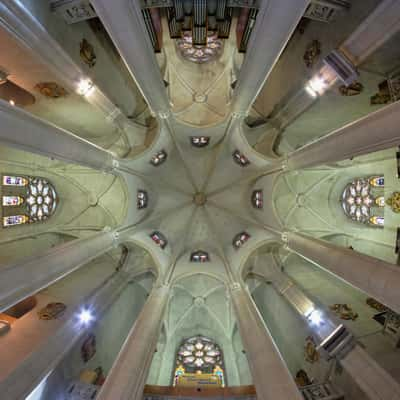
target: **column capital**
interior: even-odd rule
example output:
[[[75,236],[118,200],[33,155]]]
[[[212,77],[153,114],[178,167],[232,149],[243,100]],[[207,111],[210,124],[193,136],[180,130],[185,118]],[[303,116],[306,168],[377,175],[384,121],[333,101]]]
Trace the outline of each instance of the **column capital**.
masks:
[[[120,240],[121,236],[119,232],[118,231],[114,231],[112,234],[113,237],[114,247],[116,247],[120,244]]]
[[[159,118],[164,120],[169,119],[172,115],[171,110],[167,110],[165,111],[161,111],[155,114],[159,117]]]
[[[114,159],[112,161],[112,169],[115,170],[119,168],[120,166],[120,162],[118,160]]]
[[[237,291],[241,289],[241,287],[240,283],[236,282],[234,282],[230,284],[230,287],[231,291]]]
[[[233,111],[231,115],[233,119],[242,119],[246,118],[249,114],[249,111],[237,110],[239,111]]]

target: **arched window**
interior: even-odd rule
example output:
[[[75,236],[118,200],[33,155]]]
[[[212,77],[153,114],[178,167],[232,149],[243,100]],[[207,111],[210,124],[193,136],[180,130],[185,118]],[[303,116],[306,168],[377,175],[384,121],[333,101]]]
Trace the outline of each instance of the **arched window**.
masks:
[[[384,177],[380,176],[372,176],[374,177],[358,178],[347,184],[342,193],[341,200],[341,205],[346,216],[353,221],[374,226],[384,226],[383,208],[385,204],[384,194],[383,190],[384,186]]]
[[[236,163],[242,167],[245,167],[249,165],[250,163],[250,162],[247,157],[242,154],[239,150],[235,150],[232,155],[233,159],[235,162]]]
[[[209,338],[199,335],[185,339],[182,343],[177,351],[176,362],[176,367],[173,385],[184,385],[188,381],[192,381],[197,380],[201,386],[201,382],[211,382],[221,387],[225,387],[224,374],[224,367],[222,351],[217,343]]]
[[[210,138],[211,137],[206,136],[191,136],[190,141],[191,139],[191,143],[194,147],[201,148],[205,147],[209,144]]]
[[[55,189],[51,183],[42,177],[30,177],[3,175],[2,184],[2,195],[3,227],[7,227],[29,223],[41,222],[47,220],[56,210],[58,199]]]
[[[168,242],[164,235],[160,232],[158,231],[154,231],[150,234],[150,238],[162,249],[163,249],[167,246]]]
[[[201,263],[210,261],[209,255],[207,252],[200,250],[193,252],[190,257],[190,261],[193,262],[199,262]]]
[[[250,237],[250,236],[247,232],[243,231],[235,236],[232,242],[232,244],[235,249],[239,249],[241,247],[247,242]]]
[[[167,153],[163,150],[161,150],[153,155],[150,161],[150,163],[154,166],[158,166],[165,162],[167,158]]]
[[[138,190],[137,193],[137,209],[142,209],[147,208],[148,202],[148,195],[146,191],[142,190]]]
[[[252,204],[254,208],[261,209],[263,208],[263,191],[261,190],[254,190],[251,198]]]

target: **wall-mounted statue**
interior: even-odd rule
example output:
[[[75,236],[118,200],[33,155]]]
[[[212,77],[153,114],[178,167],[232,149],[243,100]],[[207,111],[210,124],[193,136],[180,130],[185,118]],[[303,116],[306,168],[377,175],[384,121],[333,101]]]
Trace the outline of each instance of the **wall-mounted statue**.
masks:
[[[385,80],[378,84],[378,92],[370,98],[370,104],[373,105],[377,105],[386,104],[390,102],[391,102],[391,98],[388,81],[386,80]]]
[[[91,68],[96,64],[96,60],[97,60],[95,52],[93,47],[86,39],[82,39],[80,43],[80,56],[81,58],[84,62],[86,64]]]
[[[391,196],[386,200],[386,204],[390,206],[393,212],[398,213],[400,213],[400,192],[393,192]]]
[[[340,319],[347,320],[356,320],[358,317],[358,313],[354,312],[351,307],[347,304],[334,304],[329,308],[337,315],[338,315]]]
[[[38,89],[41,94],[48,98],[51,98],[56,99],[62,97],[66,97],[68,94],[67,90],[61,86],[54,82],[41,82],[36,85],[35,88]]]
[[[313,67],[319,57],[321,53],[321,43],[317,40],[313,40],[307,47],[303,57],[305,63],[307,68],[309,68]]]
[[[317,345],[313,337],[309,335],[306,339],[305,347],[304,348],[304,352],[305,360],[310,363],[314,363],[318,361],[319,361],[320,356],[317,350]]]
[[[348,86],[342,85],[338,89],[340,94],[343,96],[355,96],[360,94],[363,90],[363,85],[359,82],[354,82]]]
[[[96,338],[94,334],[89,334],[82,344],[81,349],[81,355],[82,359],[85,363],[87,362],[95,355],[96,351]]]
[[[38,311],[38,313],[39,319],[44,320],[51,320],[56,319],[63,315],[66,309],[66,305],[60,302],[54,302],[47,304],[45,307]]]

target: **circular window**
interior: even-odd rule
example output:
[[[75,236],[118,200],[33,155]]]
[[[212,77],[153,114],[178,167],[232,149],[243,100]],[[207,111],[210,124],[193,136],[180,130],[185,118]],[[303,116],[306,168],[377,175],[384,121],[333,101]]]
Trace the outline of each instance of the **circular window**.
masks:
[[[185,32],[182,38],[177,40],[177,46],[180,53],[184,58],[190,61],[198,63],[205,63],[214,60],[219,57],[222,52],[223,46],[223,41],[219,39],[217,33],[209,33],[207,39],[207,44],[202,46],[194,45],[193,44],[192,32]]]

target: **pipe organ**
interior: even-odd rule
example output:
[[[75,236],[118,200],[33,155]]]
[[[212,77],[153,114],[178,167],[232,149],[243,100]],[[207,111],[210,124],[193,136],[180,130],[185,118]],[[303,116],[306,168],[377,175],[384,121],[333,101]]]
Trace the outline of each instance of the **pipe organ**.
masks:
[[[171,39],[180,39],[185,35],[191,35],[193,46],[207,46],[208,41],[207,38],[211,35],[218,37],[220,39],[225,39],[229,38],[232,20],[234,17],[239,15],[241,10],[250,10],[248,26],[244,29],[243,42],[240,47],[240,51],[245,52],[249,36],[257,14],[257,9],[258,3],[254,0],[250,1],[226,0],[142,0],[142,9],[146,27],[154,49],[156,52],[161,50],[161,43],[156,39],[161,36],[161,32],[157,32],[157,28],[154,15],[149,12],[155,8],[160,12],[158,15],[165,16],[168,24],[169,34]]]

